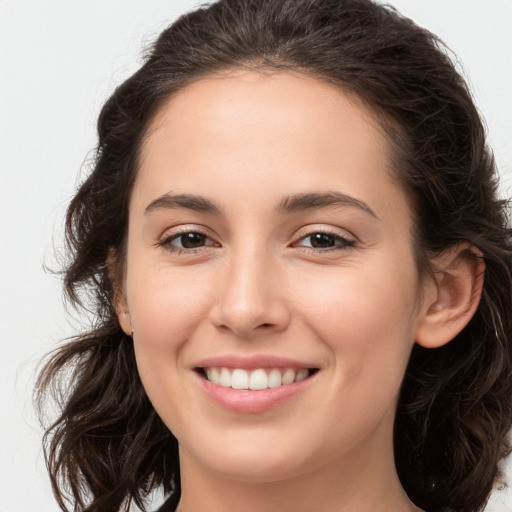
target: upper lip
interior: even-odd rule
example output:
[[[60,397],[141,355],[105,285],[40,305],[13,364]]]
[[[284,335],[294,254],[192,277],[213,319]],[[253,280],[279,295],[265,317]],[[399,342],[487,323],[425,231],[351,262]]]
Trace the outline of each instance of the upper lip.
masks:
[[[302,368],[311,369],[320,367],[310,362],[301,361],[289,358],[276,356],[265,354],[256,354],[251,356],[229,355],[222,355],[203,359],[195,364],[195,368],[218,368],[222,367],[231,368],[249,369],[266,368]]]

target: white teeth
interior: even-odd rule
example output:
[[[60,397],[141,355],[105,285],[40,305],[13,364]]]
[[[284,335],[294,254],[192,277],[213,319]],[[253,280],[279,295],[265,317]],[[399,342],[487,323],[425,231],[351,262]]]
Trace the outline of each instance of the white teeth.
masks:
[[[235,369],[231,376],[231,387],[234,389],[249,389],[249,375],[247,371],[242,369]]]
[[[281,386],[282,382],[281,373],[278,369],[275,369],[271,370],[268,376],[268,387],[273,388],[280,386]]]
[[[295,371],[291,369],[287,369],[283,375],[282,378],[282,384],[285,385],[294,382],[295,378]]]
[[[231,387],[231,375],[230,371],[226,368],[222,368],[220,374],[218,384],[224,387]]]
[[[218,369],[217,368],[213,368],[211,369],[210,370],[210,375],[208,376],[209,380],[216,382],[219,382],[220,380],[220,373]]]
[[[257,369],[251,373],[249,381],[249,389],[254,390],[260,390],[268,388],[268,378],[266,372],[262,369]]]
[[[283,369],[274,368],[269,371],[261,368],[252,370],[238,369],[231,369],[224,367],[222,368],[209,368],[205,369],[207,379],[215,384],[225,387],[230,387],[234,389],[241,390],[247,389],[254,390],[261,390],[269,388],[274,388],[303,380],[310,375],[309,370],[304,368],[297,371],[291,368]]]

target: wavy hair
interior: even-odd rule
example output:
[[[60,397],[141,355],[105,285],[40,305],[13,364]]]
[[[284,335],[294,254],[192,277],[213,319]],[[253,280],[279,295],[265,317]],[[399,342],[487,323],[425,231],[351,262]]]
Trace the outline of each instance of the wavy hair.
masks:
[[[130,194],[137,171],[139,152],[148,126],[163,103],[184,87],[203,76],[239,67],[266,70],[293,70],[332,83],[363,100],[373,110],[393,149],[395,173],[411,201],[415,223],[415,255],[420,273],[430,271],[429,258],[462,241],[481,250],[486,266],[483,294],[477,311],[467,327],[447,345],[436,349],[414,347],[403,384],[396,416],[394,445],[396,465],[404,489],[415,504],[427,510],[482,511],[499,472],[498,463],[509,451],[506,435],[512,424],[512,240],[507,218],[507,203],[497,198],[495,162],[486,144],[484,127],[466,85],[440,39],[390,8],[368,0],[221,0],[182,16],[161,34],[149,50],[141,68],[116,89],[101,111],[98,123],[98,144],[93,168],[70,202],[66,218],[67,266],[64,272],[65,291],[70,302],[80,309],[86,301],[96,317],[92,327],[53,352],[40,373],[35,395],[42,412],[50,392],[58,401],[61,413],[45,433],[45,453],[54,493],[62,510],[97,512],[127,510],[132,501],[143,509],[148,491],[161,485],[170,496],[168,511],[178,502],[180,491],[177,441],[156,414],[138,377],[131,338],[121,331],[113,305],[116,278],[109,274],[106,263],[109,254],[124,255]]]

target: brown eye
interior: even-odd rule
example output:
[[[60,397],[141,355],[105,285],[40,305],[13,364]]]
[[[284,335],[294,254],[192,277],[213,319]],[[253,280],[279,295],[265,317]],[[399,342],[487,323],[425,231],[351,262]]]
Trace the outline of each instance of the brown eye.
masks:
[[[336,234],[324,232],[314,232],[300,239],[297,245],[303,247],[319,250],[340,249],[344,249],[355,245],[355,241]]]
[[[170,251],[178,251],[176,252],[191,251],[210,246],[215,246],[217,245],[209,236],[204,233],[196,231],[184,231],[168,237],[160,243],[161,246]]]
[[[332,235],[324,233],[316,233],[309,236],[311,245],[311,247],[316,248],[327,248],[332,247],[336,245],[336,237]]]
[[[206,245],[207,240],[207,236],[201,233],[195,232],[191,232],[178,235],[173,241],[176,245],[182,248],[188,249],[192,249],[200,247]]]

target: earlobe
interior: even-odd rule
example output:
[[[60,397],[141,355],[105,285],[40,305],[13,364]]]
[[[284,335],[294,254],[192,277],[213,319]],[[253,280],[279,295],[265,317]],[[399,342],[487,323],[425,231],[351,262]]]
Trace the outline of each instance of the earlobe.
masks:
[[[442,256],[434,261],[434,282],[426,296],[416,333],[416,343],[426,348],[436,348],[446,344],[459,334],[472,318],[478,306],[482,292],[485,267],[482,253],[474,247],[467,244],[462,245],[458,244],[442,254]]]
[[[114,306],[119,323],[122,329],[126,334],[131,336],[133,332],[130,315],[124,288],[122,281],[123,277],[120,268],[120,264],[117,260],[114,250],[112,248],[109,252],[106,263],[111,284]]]

